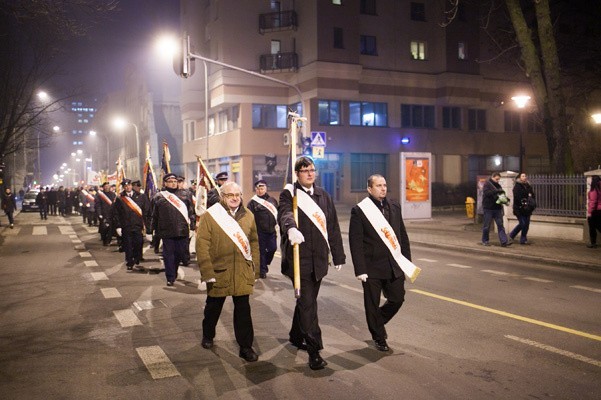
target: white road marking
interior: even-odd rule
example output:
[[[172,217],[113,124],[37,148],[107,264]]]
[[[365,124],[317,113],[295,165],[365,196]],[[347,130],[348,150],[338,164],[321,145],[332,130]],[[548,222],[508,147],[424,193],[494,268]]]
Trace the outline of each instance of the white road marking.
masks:
[[[491,274],[504,276],[513,275],[510,273],[500,271],[490,270],[482,270],[482,272],[486,272]]]
[[[101,288],[101,291],[104,297],[108,299],[111,298],[118,298],[122,297],[122,296],[118,290],[119,289],[113,288]]]
[[[552,280],[548,280],[539,278],[529,277],[524,277],[523,279],[537,282],[546,283],[550,283],[554,282]]]
[[[452,263],[450,264],[445,264],[448,266],[458,268],[465,269],[469,269],[473,267],[469,266],[460,264],[456,264]]]
[[[71,239],[78,239],[78,236],[74,234],[70,234],[69,237]]]
[[[134,307],[136,307],[139,311],[152,309],[156,307],[154,305],[152,301],[153,300],[141,300],[133,303]]]
[[[434,263],[439,261],[437,260],[424,258],[420,258],[417,260],[426,262],[430,263]]]
[[[573,353],[569,351],[560,349],[534,341],[510,335],[505,335],[506,338],[513,340],[532,346],[551,352],[584,362],[594,365],[601,368],[601,361],[595,360],[579,354]]]
[[[174,365],[169,359],[160,346],[149,346],[145,347],[140,347],[135,349],[147,368],[154,380],[159,379],[177,376],[180,376],[180,374]]]
[[[94,281],[104,280],[108,280],[109,279],[107,275],[103,272],[95,272],[91,273],[91,275]]]
[[[83,258],[91,258],[92,256],[90,252],[79,252],[79,256]]]
[[[77,244],[79,245],[75,245],[74,248],[76,250],[85,250],[85,245],[83,244]]]
[[[113,312],[115,316],[118,320],[122,327],[130,327],[138,325],[143,325],[141,321],[140,321],[135,313],[130,309],[125,309],[123,310],[114,310]]]
[[[47,235],[47,227],[45,226],[35,226],[34,228],[33,226],[33,231],[32,235]]]
[[[576,285],[578,286],[571,286],[569,287],[573,288],[590,291],[598,293],[601,293],[601,289],[593,288],[584,286],[580,286]]]
[[[70,236],[75,234],[72,227],[68,225],[59,225],[58,227],[61,234]]]
[[[6,229],[2,232],[2,236],[17,236],[19,233],[21,229],[20,227],[15,227],[12,229],[8,228]]]
[[[88,233],[97,233],[98,231],[98,227],[93,227],[85,226],[85,230],[86,229]]]
[[[82,241],[78,239],[72,239],[71,242],[75,244],[83,243],[82,242]]]
[[[86,260],[88,261],[84,261],[84,263],[86,267],[94,267],[99,266],[98,263],[94,260]]]

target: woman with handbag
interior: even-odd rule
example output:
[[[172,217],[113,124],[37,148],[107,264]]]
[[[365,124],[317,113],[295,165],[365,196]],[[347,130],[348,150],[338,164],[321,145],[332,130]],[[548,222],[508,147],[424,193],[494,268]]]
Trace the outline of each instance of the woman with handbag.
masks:
[[[521,172],[517,178],[513,190],[513,195],[514,199],[513,206],[513,212],[518,220],[518,225],[510,232],[509,237],[513,240],[521,231],[520,242],[521,245],[528,245],[530,244],[527,239],[527,235],[529,230],[530,220],[533,211],[536,206],[535,197],[533,190],[529,182],[528,182],[526,173]]]
[[[588,248],[596,248],[597,231],[601,232],[601,178],[598,176],[593,176],[592,179],[590,189],[588,196],[587,219],[589,228],[590,244],[586,244]]]

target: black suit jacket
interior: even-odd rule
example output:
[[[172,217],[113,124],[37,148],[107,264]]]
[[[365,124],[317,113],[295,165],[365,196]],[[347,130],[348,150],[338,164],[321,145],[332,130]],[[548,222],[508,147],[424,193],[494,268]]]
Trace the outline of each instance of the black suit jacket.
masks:
[[[358,205],[352,208],[349,231],[349,240],[352,259],[356,276],[367,274],[369,278],[384,279],[389,279],[393,277],[404,277],[404,274],[392,256],[389,250],[363,212]],[[400,204],[393,200],[386,200],[383,207],[387,210],[384,214],[394,231],[401,246],[401,254],[411,261],[411,254],[409,241],[402,217]],[[382,209],[379,203],[370,196],[370,198],[380,210]]]

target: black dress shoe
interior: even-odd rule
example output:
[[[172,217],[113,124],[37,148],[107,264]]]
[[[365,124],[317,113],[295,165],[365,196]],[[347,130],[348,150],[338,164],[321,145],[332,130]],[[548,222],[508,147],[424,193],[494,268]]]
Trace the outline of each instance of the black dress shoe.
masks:
[[[266,273],[260,273],[260,278],[262,279],[266,279]]]
[[[324,368],[328,363],[321,357],[319,353],[315,353],[313,354],[309,354],[309,365],[312,370],[319,370]]]
[[[206,349],[208,349],[212,348],[214,344],[212,339],[207,338],[203,336],[201,343],[201,346]]]
[[[290,343],[298,349],[298,350],[307,351],[307,347],[306,343],[302,340],[295,340],[289,339]]]
[[[384,352],[386,352],[390,350],[387,344],[386,340],[382,340],[375,340],[375,346],[377,350]]]
[[[167,286],[173,286],[174,284],[175,283],[171,281],[167,281]]]
[[[133,268],[133,263],[129,262],[127,263],[126,264],[127,270],[132,270]]]
[[[254,362],[258,360],[258,356],[255,351],[251,348],[242,348],[241,350],[240,348],[239,356],[248,362]]]

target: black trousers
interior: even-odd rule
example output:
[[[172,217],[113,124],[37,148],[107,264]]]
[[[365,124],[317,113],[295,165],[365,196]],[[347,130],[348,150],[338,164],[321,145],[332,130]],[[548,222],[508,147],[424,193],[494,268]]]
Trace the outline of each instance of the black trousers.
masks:
[[[374,340],[383,340],[387,339],[385,324],[389,322],[400,309],[404,301],[405,290],[403,277],[391,279],[376,279],[368,278],[367,281],[362,283],[364,291],[364,302],[366,318],[369,330]],[[380,307],[380,299],[383,291],[386,302]]]
[[[179,264],[186,259],[186,250],[188,247],[188,237],[176,237],[174,238],[163,238],[163,249],[162,253],[166,278],[168,282],[174,282],[177,277],[177,273],[179,268]]]
[[[133,231],[122,231],[122,241],[125,254],[125,259],[126,263],[130,264],[134,264],[139,262],[141,258],[142,254],[141,252],[143,244],[143,238],[142,234],[140,230]]]
[[[251,311],[249,300],[249,295],[232,296],[234,304],[234,313],[233,317],[235,337],[241,349],[252,347],[254,336],[254,331],[252,322]],[[218,321],[225,301],[225,297],[215,297],[207,296],[204,312],[204,318],[202,323],[203,329],[203,336],[209,339],[214,339],[216,327]]]
[[[590,243],[593,244],[597,244],[597,231],[601,232],[601,215],[596,215],[587,218],[588,222],[589,229]]]
[[[260,252],[260,272],[264,274],[268,273],[268,267],[271,263],[274,257],[275,252],[277,249],[277,238],[275,232],[269,233],[258,231],[258,237]]]
[[[292,342],[300,343],[304,340],[307,346],[307,351],[311,354],[323,349],[322,335],[318,320],[318,310],[317,299],[322,280],[315,281],[314,279],[301,277],[301,285],[300,298],[297,299],[291,328],[289,335]]]
[[[103,244],[110,244],[112,237],[112,228],[106,217],[103,216],[103,218],[100,218],[99,226],[99,230]]]

